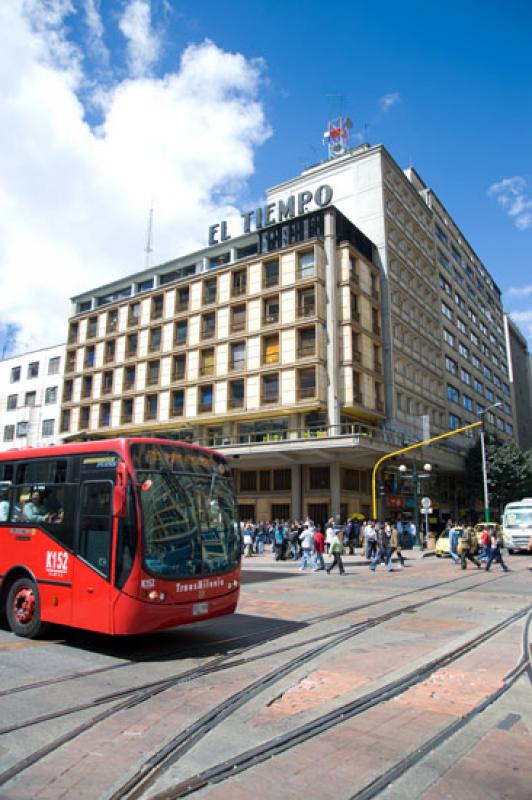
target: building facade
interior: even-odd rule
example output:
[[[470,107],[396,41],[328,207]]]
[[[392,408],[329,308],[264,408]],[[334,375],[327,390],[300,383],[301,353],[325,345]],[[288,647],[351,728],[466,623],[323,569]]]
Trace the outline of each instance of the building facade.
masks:
[[[505,314],[505,324],[509,369],[509,378],[516,425],[515,430],[515,438],[519,447],[524,450],[532,450],[532,358],[529,352],[526,340],[510,317]]]
[[[311,168],[268,192],[265,208],[242,214],[242,234],[223,221],[210,227],[207,248],[73,298],[73,314],[69,322],[60,434],[72,438],[145,433],[185,438],[221,449],[233,465],[242,516],[263,519],[311,517],[319,521],[352,513],[370,514],[370,471],[377,457],[399,447],[468,424],[500,400],[485,416],[503,436],[512,436],[514,427],[499,290],[443,206],[413,170],[402,171],[383,146],[363,146]],[[432,481],[439,515],[455,513],[461,502],[459,484],[453,477],[462,467],[462,455],[472,440],[460,435],[428,453],[435,467]],[[380,490],[383,513],[414,510],[394,464],[382,476]]]
[[[1,433],[0,450],[30,446],[34,447],[51,445],[60,442],[59,427],[65,348],[64,344],[0,360],[0,429]]]

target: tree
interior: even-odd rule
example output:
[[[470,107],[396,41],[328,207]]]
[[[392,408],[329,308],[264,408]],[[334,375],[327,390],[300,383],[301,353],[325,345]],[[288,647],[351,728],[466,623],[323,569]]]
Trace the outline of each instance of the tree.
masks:
[[[486,436],[486,457],[488,481],[488,490],[490,497],[490,506],[501,511],[506,503],[521,499],[526,496],[532,496],[532,451],[522,451],[513,441],[502,442],[495,437]],[[465,461],[467,477],[471,500],[483,497],[483,483],[481,449],[479,441],[468,450]]]

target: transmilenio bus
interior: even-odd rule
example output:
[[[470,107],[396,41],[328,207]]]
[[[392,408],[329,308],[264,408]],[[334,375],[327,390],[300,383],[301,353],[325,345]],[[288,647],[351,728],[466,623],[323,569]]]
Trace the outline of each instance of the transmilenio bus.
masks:
[[[127,438],[0,452],[0,607],[16,635],[37,637],[48,622],[110,634],[134,634],[171,627],[234,612],[239,595],[241,544],[230,468],[220,454],[197,446],[159,439]]]

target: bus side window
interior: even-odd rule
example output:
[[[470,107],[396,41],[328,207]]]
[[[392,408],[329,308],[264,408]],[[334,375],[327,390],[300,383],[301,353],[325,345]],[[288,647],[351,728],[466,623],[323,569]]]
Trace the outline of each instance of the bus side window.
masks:
[[[108,579],[110,574],[110,551],[112,535],[112,493],[113,485],[111,481],[85,481],[81,487],[80,539],[78,554],[89,564]]]

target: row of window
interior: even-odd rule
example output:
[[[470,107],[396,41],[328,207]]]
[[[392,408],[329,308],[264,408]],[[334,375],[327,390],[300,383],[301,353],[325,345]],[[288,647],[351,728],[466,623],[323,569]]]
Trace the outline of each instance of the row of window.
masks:
[[[21,421],[14,425],[13,424],[4,426],[3,435],[3,442],[10,442],[17,438],[27,437],[29,432],[29,421]],[[55,419],[47,419],[42,421],[41,428],[41,433],[42,437],[50,437],[54,435],[55,425]]]
[[[235,481],[237,488],[240,492],[257,492],[288,491],[292,490],[292,472],[290,468],[285,469],[263,470],[240,470],[235,476]],[[363,494],[370,494],[370,472],[344,468],[341,471],[341,490],[359,492]],[[307,482],[305,489],[313,491],[330,490],[331,486],[330,468],[308,466],[306,470]]]
[[[45,399],[44,401],[46,405],[57,403],[58,397],[58,386],[48,387],[45,390]],[[25,392],[23,406],[32,407],[36,405],[36,391]],[[7,410],[15,410],[18,406],[18,394],[13,394],[7,396]]]
[[[513,435],[513,427],[511,423],[505,422],[502,418],[491,415],[490,423],[491,422],[496,425],[499,430],[509,435]],[[450,413],[448,420],[449,430],[455,430],[463,426],[469,424],[467,420],[463,421],[456,414]],[[477,403],[476,405],[477,409],[477,414],[485,411],[485,409],[482,405]]]
[[[297,318],[307,318],[315,315],[316,311],[315,292],[315,287],[309,287],[298,291]],[[279,294],[263,299],[262,304],[262,324],[266,325],[278,323],[280,318]],[[247,323],[247,308],[244,304],[232,306],[230,311],[229,330],[230,334],[246,332]],[[201,340],[216,338],[216,311],[201,314],[200,327]],[[173,339],[173,346],[186,346],[188,338],[188,320],[184,319],[174,322]],[[154,352],[160,351],[162,347],[163,326],[157,326],[149,329],[148,340],[148,352]],[[125,353],[126,358],[133,358],[138,355],[139,343],[139,333],[133,332],[126,336]],[[116,355],[117,343],[116,339],[107,339],[104,345],[104,363],[114,362]],[[85,346],[84,368],[91,368],[95,366],[96,345]],[[66,372],[75,371],[77,350],[71,350],[67,352],[66,365]]]
[[[315,398],[317,389],[315,367],[297,369],[297,400]],[[261,377],[261,392],[260,399],[262,405],[277,404],[280,400],[280,373],[269,373]],[[245,380],[241,379],[228,382],[228,398],[227,403],[229,409],[242,409],[245,405]],[[214,409],[214,384],[198,386],[197,414],[212,413]],[[170,391],[170,404],[169,413],[171,417],[180,417],[184,415],[185,407],[185,389]],[[159,409],[159,394],[150,393],[144,396],[144,421],[154,421],[158,419]],[[120,424],[132,423],[134,414],[134,398],[123,398],[121,403]],[[99,405],[98,427],[109,427],[111,423],[111,402],[104,402]],[[88,428],[90,423],[91,405],[80,405],[79,430]],[[61,432],[70,431],[71,417],[71,409],[63,409],[61,420]]]
[[[471,354],[471,362],[474,367],[481,371],[486,379],[493,381],[496,387],[501,390],[507,396],[511,395],[509,385],[501,381],[499,377],[485,364],[483,365],[481,361],[475,356]],[[458,365],[456,361],[447,355],[445,358],[445,364],[447,371],[456,376],[460,376],[461,380],[468,385],[472,385],[473,381],[476,385],[483,386],[469,371]],[[489,387],[485,387],[483,391],[487,397],[488,393],[493,394]],[[480,388],[476,391],[482,391]]]
[[[475,272],[467,260],[452,243],[449,243],[447,235],[436,222],[435,231],[438,238],[450,251],[453,259],[459,266],[463,268],[467,276],[472,283],[476,285],[476,289],[482,294],[486,293],[487,301],[495,305],[494,299],[490,293],[486,291],[485,283],[488,283],[490,289],[494,289],[493,283],[489,277],[481,267],[477,265],[477,270],[481,275],[475,275]],[[468,292],[472,298],[476,302],[475,290],[469,285],[460,271],[453,267],[453,273],[455,278]],[[445,253],[438,247],[438,261],[450,271],[450,263]]]
[[[296,276],[298,280],[304,280],[315,276],[315,268],[314,249],[298,253],[298,263]],[[235,269],[231,274],[231,297],[236,298],[246,295],[248,287],[248,275],[247,268]],[[203,279],[201,293],[203,306],[218,303],[218,276],[210,276]],[[262,289],[268,289],[279,285],[279,259],[266,262],[263,266]],[[175,307],[175,313],[186,312],[189,308],[190,296],[190,285],[176,288]],[[150,312],[150,321],[162,319],[164,314],[164,293],[155,295],[151,299]],[[137,300],[128,306],[128,326],[134,326],[140,324],[141,312],[141,301]],[[106,314],[106,334],[114,332],[118,329],[118,309],[112,309]],[[95,338],[98,334],[98,316],[94,315],[88,318],[86,338]],[[78,341],[80,321],[72,321],[69,328],[68,343],[73,343]]]
[[[48,375],[59,374],[60,368],[60,356],[49,358],[48,365]],[[31,379],[39,377],[40,364],[37,360],[36,362],[30,362],[27,367],[27,378]],[[22,367],[20,366],[11,367],[10,380],[11,383],[15,383],[21,381]]]

